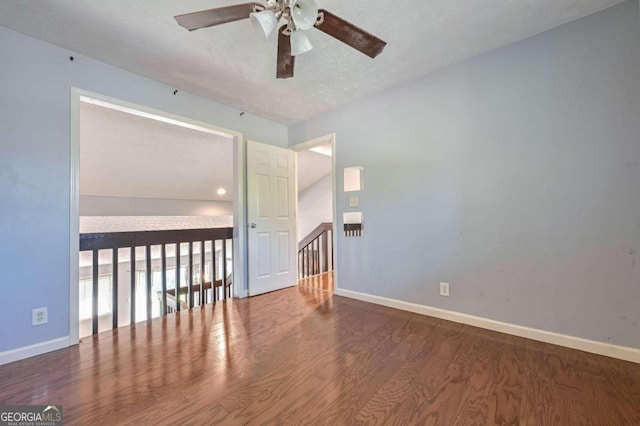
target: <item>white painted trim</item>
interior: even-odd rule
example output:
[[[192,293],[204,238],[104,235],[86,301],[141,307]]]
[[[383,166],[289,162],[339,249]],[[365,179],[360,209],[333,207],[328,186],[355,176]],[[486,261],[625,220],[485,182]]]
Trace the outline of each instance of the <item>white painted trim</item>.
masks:
[[[101,101],[103,105],[108,105],[112,108],[128,112],[136,111],[137,115],[153,119],[172,124],[179,124],[185,127],[222,136],[236,137],[242,140],[242,133],[197,120],[148,107],[141,105],[118,99],[77,88],[72,88],[72,92],[80,97],[83,102],[96,104]]]
[[[288,148],[297,152],[306,150],[317,147],[317,146],[324,145],[328,143],[333,143],[335,138],[335,134],[329,134],[324,136],[310,140],[297,144],[291,146]],[[332,157],[334,153],[332,145]]]
[[[246,142],[241,135],[235,139],[234,148],[235,174],[234,172],[234,193],[233,206],[234,214],[233,257],[234,261],[233,272],[233,296],[237,298],[243,298],[248,297],[248,268],[247,225],[246,192],[247,188],[246,183]]]
[[[291,148],[294,152],[294,211],[296,219],[295,230],[296,237],[295,241],[296,245],[296,254],[295,259],[292,260],[295,265],[295,277],[299,280],[300,275],[299,264],[299,256],[298,245],[300,238],[298,224],[300,216],[299,215],[299,203],[298,176],[298,152],[295,148]]]
[[[83,102],[141,117],[193,130],[231,139],[232,137],[229,132],[208,126],[203,126],[192,120],[166,113],[160,114],[157,112],[150,112],[142,110],[140,107],[131,107],[123,106],[122,101],[117,104],[90,96],[82,95],[81,100]]]
[[[3,352],[0,352],[0,365],[6,364],[53,351],[65,348],[70,346],[70,336],[66,336],[64,337],[55,339],[27,346]]]
[[[337,196],[338,192],[337,179],[337,159],[336,140],[335,133],[330,134],[332,146],[332,176],[333,194],[332,198],[333,206],[333,222],[332,226],[333,228],[332,235],[333,245],[332,249],[333,261],[333,275],[334,291],[339,289],[338,265],[339,261],[338,250],[338,236],[340,233],[338,218]]]
[[[69,238],[70,263],[69,310],[69,332],[68,345],[75,345],[79,343],[79,284],[79,241],[79,159],[80,155],[79,140],[79,122],[80,94],[75,88],[71,88],[70,111],[70,191],[69,224],[70,231]]]
[[[451,321],[490,330],[570,348],[632,362],[640,364],[640,349],[636,348],[615,345],[557,333],[498,321],[476,316],[389,298],[342,289],[336,289],[335,294],[341,296],[411,312]]]

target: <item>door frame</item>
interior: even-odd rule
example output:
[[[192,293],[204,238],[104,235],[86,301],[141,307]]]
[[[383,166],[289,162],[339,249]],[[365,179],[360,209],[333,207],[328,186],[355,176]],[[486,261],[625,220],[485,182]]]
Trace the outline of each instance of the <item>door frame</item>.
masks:
[[[70,258],[69,329],[69,346],[79,344],[79,229],[80,139],[80,103],[86,102],[107,104],[121,111],[214,134],[230,136],[234,145],[233,213],[233,282],[240,285],[233,285],[233,296],[238,298],[247,297],[247,244],[246,207],[246,143],[242,133],[197,120],[114,98],[74,87],[72,87],[70,97],[70,213],[69,219],[70,227]]]
[[[332,151],[332,166],[331,170],[332,180],[332,205],[333,219],[332,223],[333,229],[332,247],[333,259],[333,273],[334,291],[338,289],[338,265],[339,261],[337,243],[337,236],[339,236],[337,208],[337,193],[336,170],[336,141],[335,132],[327,135],[316,138],[290,146],[289,148],[296,152],[307,150],[324,144],[331,143]],[[296,157],[296,181],[295,200],[296,218],[299,217],[298,206],[298,194],[297,185],[298,183],[297,174],[299,170],[297,162],[297,154]],[[297,266],[298,260],[296,256],[295,262]]]

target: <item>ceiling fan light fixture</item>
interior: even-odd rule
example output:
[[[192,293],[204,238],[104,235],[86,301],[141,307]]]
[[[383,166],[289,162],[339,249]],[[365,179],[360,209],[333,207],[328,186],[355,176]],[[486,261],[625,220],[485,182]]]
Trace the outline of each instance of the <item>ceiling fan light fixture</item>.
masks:
[[[266,41],[281,19],[287,22],[278,29],[276,72],[276,79],[286,79],[294,76],[295,56],[311,51],[312,46],[309,40],[303,32],[309,29],[314,28],[372,58],[378,56],[386,46],[386,42],[345,20],[323,9],[318,9],[316,0],[266,0],[266,6],[258,3],[244,3],[226,6],[178,15],[174,17],[179,25],[190,31],[206,28],[246,19],[250,19],[253,25],[262,35]]]
[[[297,29],[306,30],[311,29],[315,25],[318,14],[318,7],[315,0],[295,0],[291,7],[291,17]]]
[[[301,30],[291,31],[290,39],[291,47],[291,55],[294,56],[300,55],[310,51],[313,47],[308,38]]]
[[[265,40],[267,40],[269,36],[273,31],[277,25],[278,19],[275,13],[271,10],[264,10],[259,12],[254,12],[250,14],[250,19],[254,28],[262,35],[263,35]]]

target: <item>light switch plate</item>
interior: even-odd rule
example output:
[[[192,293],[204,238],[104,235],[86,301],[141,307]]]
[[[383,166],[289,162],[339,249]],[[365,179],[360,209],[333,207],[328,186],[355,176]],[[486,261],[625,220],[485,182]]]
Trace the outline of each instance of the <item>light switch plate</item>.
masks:
[[[359,205],[359,197],[357,196],[350,196],[349,199],[349,207],[358,207]]]

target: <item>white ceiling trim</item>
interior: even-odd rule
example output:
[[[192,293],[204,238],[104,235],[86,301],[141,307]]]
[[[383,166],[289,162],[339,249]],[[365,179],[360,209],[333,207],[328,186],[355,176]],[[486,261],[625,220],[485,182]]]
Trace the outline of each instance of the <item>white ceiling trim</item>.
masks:
[[[228,138],[232,140],[233,136],[227,133],[198,125],[181,120],[173,119],[165,116],[161,116],[137,109],[131,108],[116,104],[110,103],[106,101],[86,96],[80,96],[80,101],[90,104],[122,112],[136,116],[141,117],[184,128],[194,130],[213,135]]]

